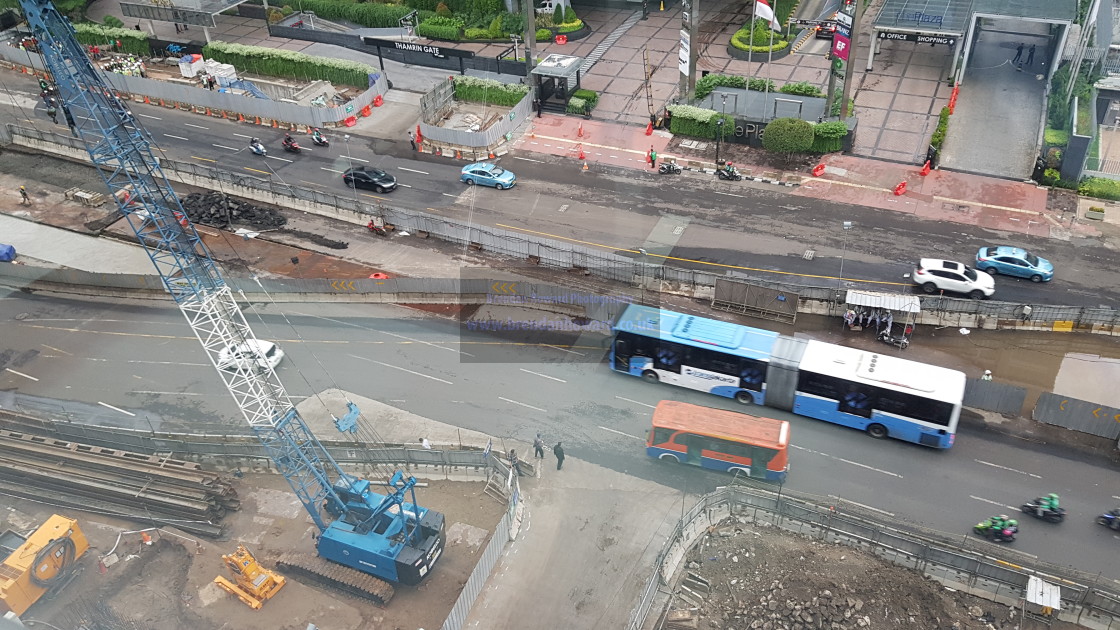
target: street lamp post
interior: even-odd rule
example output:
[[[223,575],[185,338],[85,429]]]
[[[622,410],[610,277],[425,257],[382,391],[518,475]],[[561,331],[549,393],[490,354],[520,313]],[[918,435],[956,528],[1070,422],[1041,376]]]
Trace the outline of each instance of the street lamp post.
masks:
[[[717,119],[717,143],[715,160],[717,168],[720,164],[720,150],[722,137],[723,133],[722,129],[725,122],[723,118]]]
[[[843,229],[842,238],[842,252],[840,268],[837,286],[837,293],[839,298],[839,293],[842,287],[842,282],[844,265],[846,254],[846,250],[847,232],[853,227],[853,223],[850,221],[845,221],[842,225]]]

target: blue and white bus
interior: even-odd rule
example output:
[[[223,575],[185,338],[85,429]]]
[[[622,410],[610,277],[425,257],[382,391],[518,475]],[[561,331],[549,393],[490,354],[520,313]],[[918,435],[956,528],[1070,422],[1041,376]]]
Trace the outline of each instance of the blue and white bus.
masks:
[[[936,448],[949,448],[953,443],[963,400],[966,377],[962,372],[872,352],[816,341],[792,338],[769,331],[638,305],[629,305],[615,325],[610,359],[612,369],[654,382],[665,382],[732,398],[744,404],[762,404],[861,430],[876,438],[890,437]]]

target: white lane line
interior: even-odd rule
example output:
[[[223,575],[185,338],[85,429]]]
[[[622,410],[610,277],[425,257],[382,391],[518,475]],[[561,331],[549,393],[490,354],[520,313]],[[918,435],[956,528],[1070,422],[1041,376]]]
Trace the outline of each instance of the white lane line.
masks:
[[[141,390],[134,390],[131,394],[158,395],[167,395],[190,396],[202,396],[208,394],[189,392],[157,391]]]
[[[836,460],[845,463],[872,471],[895,477],[900,479],[904,476],[893,472],[876,468],[857,462],[837,457],[832,455],[796,445],[790,445],[792,448],[814,454],[816,454]]]
[[[1013,506],[1009,506],[995,501],[971,495],[970,494],[970,498],[979,501],[1004,508],[1006,508],[1013,511],[1017,509]]]
[[[398,186],[408,188],[414,188],[410,185],[409,185],[401,183],[398,182]]]
[[[209,130],[209,127],[202,126],[189,123],[184,123],[184,125],[189,127],[206,130]]]
[[[459,195],[444,193],[442,193],[443,196],[447,196],[453,198],[457,198],[458,196]]]
[[[343,174],[343,171],[340,171],[324,167],[320,167],[320,169],[326,171],[338,174]]]
[[[141,116],[147,118],[158,120],[162,120],[162,118],[146,114],[140,113],[135,115]]]
[[[1118,500],[1120,500],[1120,496],[1114,495],[1111,498]]]
[[[389,332],[383,331],[377,331],[381,334],[399,339],[404,340],[410,343],[414,343],[431,347],[436,349],[445,350],[458,353],[472,357],[475,355],[462,351],[456,348],[448,347],[440,344]]]
[[[420,174],[425,175],[429,175],[430,173],[418,170],[408,168],[404,167],[398,167],[398,170],[401,170]]]
[[[497,397],[501,400],[513,404],[518,405],[538,411],[543,413],[547,413],[547,410],[543,409],[517,401],[509,399],[502,397]]]
[[[858,506],[862,508],[886,515],[892,517],[896,514],[887,511],[854,501],[831,494],[827,496],[838,501]]]
[[[615,396],[615,398],[641,406],[653,409],[656,408],[654,405],[651,405],[630,399],[619,396]]]
[[[408,402],[404,399],[391,399],[387,402],[400,403],[405,403]]]
[[[633,438],[640,441],[645,442],[645,439],[634,435],[601,426],[597,426],[602,430],[624,436],[628,437]]]
[[[49,349],[69,356],[73,356],[72,353],[67,352],[63,350],[44,344],[40,344],[44,347]]]
[[[230,147],[224,145],[216,144],[212,144],[212,146],[225,149],[236,152],[240,150],[236,148]]]
[[[564,348],[552,345],[547,344],[543,344],[543,346],[564,352],[575,354],[581,356],[585,356],[584,353],[579,352]]]
[[[429,375],[410,370],[402,367],[396,366],[378,361],[355,355],[348,355],[354,358],[364,360],[383,366],[426,378],[450,385],[454,384],[453,382]]]
[[[513,156],[515,158],[514,159],[532,162],[539,163],[544,163],[543,161],[529,158]]]
[[[977,463],[1016,473],[1038,479],[1041,479],[1041,476],[1012,468],[989,462],[981,460],[975,459]]]
[[[40,380],[40,379],[12,369],[10,368],[5,368],[5,371],[10,372],[14,374],[36,382]]]
[[[275,156],[264,156],[269,159],[273,159],[282,161],[290,163],[292,163],[292,160],[287,159]]]
[[[246,134],[233,133],[232,135],[234,136],[251,139],[251,138],[255,136],[246,135]]]
[[[369,163],[369,160],[364,159],[360,158],[356,158],[350,157],[348,155],[347,159],[351,161],[356,161],[365,163]]]
[[[522,368],[520,368],[521,371],[538,376],[544,378],[563,383],[567,383],[566,380],[544,374],[536,372]]]
[[[136,414],[119,408],[109,404],[99,401],[98,400],[98,404],[105,407],[129,416],[134,417]]]
[[[743,195],[736,194],[717,191],[711,191],[716,194],[735,197],[741,198],[745,198],[745,196]]]
[[[166,137],[177,139],[185,141],[188,141],[188,138],[183,137],[164,133],[163,135]]]

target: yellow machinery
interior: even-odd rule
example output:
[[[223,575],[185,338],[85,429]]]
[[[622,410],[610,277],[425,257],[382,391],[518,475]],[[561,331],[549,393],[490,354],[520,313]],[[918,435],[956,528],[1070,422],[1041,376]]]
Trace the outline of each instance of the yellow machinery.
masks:
[[[0,535],[0,557],[7,556],[0,565],[0,615],[8,611],[21,615],[45,594],[54,589],[63,587],[75,574],[78,559],[89,549],[88,541],[79,528],[76,520],[53,514],[43,525],[26,538],[12,531]]]
[[[234,553],[221,556],[234,577],[235,583],[221,576],[215,577],[214,582],[224,590],[238,597],[241,601],[255,610],[261,608],[264,602],[271,598],[282,588],[286,581],[284,577],[261,567],[254,557],[243,545],[239,545]]]

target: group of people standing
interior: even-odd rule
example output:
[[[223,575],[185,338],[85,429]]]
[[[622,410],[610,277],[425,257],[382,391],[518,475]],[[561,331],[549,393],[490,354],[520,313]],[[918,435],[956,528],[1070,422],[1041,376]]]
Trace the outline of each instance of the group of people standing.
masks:
[[[1024,66],[1023,55],[1025,44],[1020,42],[1017,47],[1015,56],[1012,60],[1012,64],[1017,65],[1020,69]],[[1033,44],[1028,48],[1025,65],[1030,68],[1033,64],[1037,45]]]
[[[533,442],[534,454],[534,459],[545,459],[545,443],[539,432]],[[552,451],[557,460],[557,470],[561,470],[565,459],[565,453],[561,442],[557,442],[552,448]],[[510,449],[508,457],[511,466],[519,476],[523,476],[520,466],[520,461],[517,456],[515,450]]]

